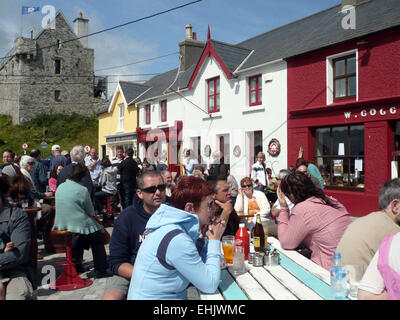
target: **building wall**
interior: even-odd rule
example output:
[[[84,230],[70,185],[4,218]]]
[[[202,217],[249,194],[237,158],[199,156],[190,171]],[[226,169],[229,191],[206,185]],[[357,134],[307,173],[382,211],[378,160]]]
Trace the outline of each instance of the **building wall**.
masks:
[[[299,57],[288,60],[288,101],[288,111],[296,110],[327,105],[326,100],[327,95],[326,88],[326,57],[358,48],[358,80],[358,100],[385,98],[398,95],[400,91],[400,81],[395,81],[400,71],[400,39],[399,30],[397,29],[370,36],[367,38],[368,44],[357,44],[356,40],[350,41],[344,44],[335,46],[331,48],[319,50]]]
[[[106,145],[106,138],[105,136],[118,134],[122,133],[135,132],[137,125],[137,111],[135,105],[127,107],[127,106],[123,97],[119,91],[116,91],[115,101],[109,112],[103,113],[98,116],[99,126],[99,151],[102,145]],[[120,132],[118,126],[119,120],[119,110],[117,105],[124,104],[125,111],[124,114],[124,130]],[[108,147],[105,154],[110,155],[111,151]]]
[[[212,151],[219,150],[219,135],[229,134],[231,172],[238,181],[250,173],[250,167],[253,162],[249,155],[246,134],[251,131],[263,130],[263,149],[266,154],[266,163],[268,167],[272,167],[276,174],[283,168],[287,167],[286,90],[286,66],[285,62],[261,68],[255,71],[241,74],[237,79],[228,80],[216,60],[211,57],[206,60],[193,85],[192,89],[180,92],[186,99],[174,94],[167,96],[167,127],[173,126],[175,120],[183,120],[183,148],[193,148],[191,138],[201,136],[201,149],[204,162],[211,163],[211,157],[204,157],[204,147],[209,143]],[[220,114],[213,114],[212,120],[207,113],[207,80],[220,75]],[[248,77],[262,73],[263,77],[262,85],[263,95],[263,103],[260,107],[248,107]],[[144,126],[144,107],[145,103],[141,104],[140,119],[143,129],[163,127],[159,120],[159,103],[164,97],[152,103],[152,121],[151,126]],[[279,157],[272,157],[266,152],[268,143],[273,138],[277,138],[281,144],[281,151]],[[238,144],[241,149],[241,156],[237,158],[233,154],[233,149]],[[272,77],[273,81],[265,83],[265,79]]]
[[[6,81],[6,85],[0,83],[0,93],[6,92],[12,92],[14,104],[0,102],[0,113],[13,114],[13,122],[18,123],[27,121],[40,114],[47,113],[63,113],[70,114],[74,112],[84,115],[94,115],[105,102],[101,99],[93,98],[94,53],[93,49],[82,48],[80,41],[62,42],[76,37],[68,23],[64,19],[63,14],[57,14],[56,19],[55,29],[46,29],[35,39],[18,38],[15,43],[15,51],[26,52],[30,49],[35,48],[39,50],[29,52],[35,53],[29,57],[25,56],[15,57],[0,72],[9,74],[24,75],[24,77],[15,77]],[[55,74],[55,59],[61,60],[61,74]],[[59,101],[55,100],[55,90],[61,91]],[[61,40],[61,47],[53,46],[47,47],[56,44],[57,40]],[[16,88],[19,88],[18,95]]]
[[[314,128],[319,127],[358,123],[364,125],[364,144],[365,156],[364,160],[365,188],[361,191],[326,189],[326,194],[333,196],[343,203],[352,216],[362,216],[372,211],[379,209],[378,202],[379,191],[383,183],[392,176],[390,174],[393,146],[392,122],[400,118],[400,92],[399,81],[395,81],[399,72],[400,52],[400,37],[397,29],[367,37],[368,44],[357,44],[355,40],[344,44],[325,49],[288,60],[288,144],[289,148],[288,157],[288,165],[293,165],[297,159],[300,146],[304,148],[304,157],[313,161],[314,153]],[[357,98],[343,100],[327,105],[327,74],[326,57],[348,51],[358,48],[358,94]]]

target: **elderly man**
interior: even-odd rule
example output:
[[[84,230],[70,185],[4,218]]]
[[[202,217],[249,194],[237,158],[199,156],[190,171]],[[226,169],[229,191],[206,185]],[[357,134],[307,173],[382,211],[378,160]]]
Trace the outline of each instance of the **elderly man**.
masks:
[[[96,187],[98,186],[101,172],[101,161],[99,161],[97,149],[93,148],[90,149],[89,154],[85,159],[85,164],[89,171],[94,186]]]
[[[72,169],[72,164],[82,162],[84,161],[85,153],[83,146],[74,146],[71,151],[70,154],[72,163],[64,167],[61,171],[58,177],[57,182],[57,188],[61,183],[65,182],[69,175]],[[94,189],[90,174],[88,169],[86,176],[82,182],[82,185],[86,187],[88,190],[92,200],[94,201]]]
[[[154,171],[145,171],[137,180],[138,184],[138,188],[132,205],[122,211],[115,223],[111,239],[110,246],[109,264],[114,276],[108,279],[106,285],[106,291],[102,299],[105,300],[123,300],[128,291],[133,268],[138,251],[141,244],[144,239],[144,233],[146,224],[151,216],[165,200],[165,192],[166,186],[162,178],[161,174]]]
[[[50,173],[56,165],[61,164],[62,164],[64,168],[67,164],[67,159],[63,156],[61,154],[61,149],[59,145],[53,145],[51,151],[52,149],[52,154],[53,156],[50,161]]]
[[[168,170],[163,170],[162,169],[161,174],[166,185],[166,203],[170,203],[170,201],[172,194],[173,189],[175,185],[173,181],[171,172]]]
[[[363,274],[373,257],[383,239],[388,235],[400,232],[400,179],[396,178],[385,182],[380,190],[379,199],[379,205],[380,211],[373,212],[363,217],[358,218],[349,225],[341,238],[337,247],[336,252],[341,253],[342,261],[345,265],[353,265],[358,266],[357,271]]]
[[[13,164],[15,156],[15,154],[11,151],[13,150],[8,149],[4,149],[2,155],[3,163],[4,164],[0,165],[0,169],[8,165]]]

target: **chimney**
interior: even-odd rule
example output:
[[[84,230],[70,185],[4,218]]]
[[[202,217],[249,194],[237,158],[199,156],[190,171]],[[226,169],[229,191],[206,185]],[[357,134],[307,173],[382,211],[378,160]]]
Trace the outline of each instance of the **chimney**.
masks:
[[[79,39],[81,43],[84,48],[88,48],[88,36],[87,38],[88,32],[88,25],[89,19],[84,19],[81,11],[78,18],[77,18],[73,21],[74,25],[74,31],[75,35],[79,38],[84,36],[84,38]]]
[[[192,32],[192,25],[188,23],[185,27],[186,33],[185,39],[179,42],[180,54],[180,64],[179,71],[184,71],[197,62],[201,55],[205,46],[205,42],[197,40],[197,36],[195,32]]]

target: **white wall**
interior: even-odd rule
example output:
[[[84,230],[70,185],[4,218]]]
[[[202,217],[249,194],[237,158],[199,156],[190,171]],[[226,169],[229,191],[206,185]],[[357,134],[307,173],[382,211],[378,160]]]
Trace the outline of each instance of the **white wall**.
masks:
[[[167,127],[173,127],[175,120],[183,120],[183,149],[192,148],[191,138],[201,136],[201,151],[204,152],[204,148],[208,143],[211,147],[212,151],[219,150],[219,142],[218,135],[229,134],[229,138],[231,166],[231,172],[239,182],[242,178],[249,175],[250,166],[253,161],[249,157],[246,138],[246,132],[262,130],[263,134],[263,150],[266,155],[266,166],[272,168],[276,175],[280,169],[287,167],[287,77],[286,62],[283,61],[250,71],[242,73],[235,79],[228,80],[216,60],[212,57],[205,60],[190,90],[184,90],[180,93],[193,103],[191,103],[175,94],[169,95],[151,102],[152,108],[151,127],[145,125],[145,114],[144,107],[146,103],[141,103],[140,118],[140,125],[143,129],[158,128],[164,126],[160,121],[160,108],[159,101],[167,99]],[[207,113],[207,80],[219,76],[220,78],[220,112],[212,114],[212,119]],[[248,88],[248,77],[262,73],[262,105],[249,107]],[[268,143],[273,138],[278,139],[281,145],[281,151],[278,157],[271,157],[267,152]],[[241,155],[237,159],[233,154],[233,149],[238,144],[241,149]],[[211,162],[202,154],[204,162]],[[266,79],[272,79],[271,81],[265,82]]]

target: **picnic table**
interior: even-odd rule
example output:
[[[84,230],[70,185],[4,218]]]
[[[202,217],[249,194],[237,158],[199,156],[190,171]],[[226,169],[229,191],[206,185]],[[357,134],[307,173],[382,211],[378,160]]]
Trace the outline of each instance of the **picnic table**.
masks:
[[[221,279],[218,290],[213,294],[206,294],[198,291],[200,300],[331,300],[330,275],[329,271],[316,264],[296,251],[294,250],[283,250],[278,239],[268,236],[268,242],[272,249],[276,249],[280,255],[280,264],[276,266],[269,266],[255,267],[245,261],[248,272],[237,276],[234,275],[232,267],[221,270]]]

